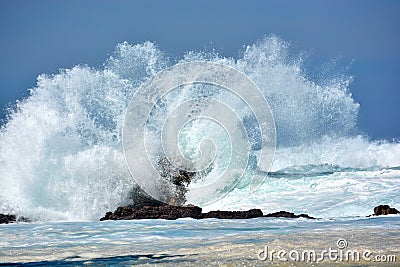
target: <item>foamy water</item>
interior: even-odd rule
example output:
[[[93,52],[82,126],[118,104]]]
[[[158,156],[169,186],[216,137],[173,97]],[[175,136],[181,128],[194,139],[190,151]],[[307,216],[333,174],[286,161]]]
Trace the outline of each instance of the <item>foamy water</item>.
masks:
[[[62,70],[57,75],[39,75],[37,86],[30,91],[30,96],[18,102],[15,110],[10,110],[8,122],[2,126],[0,134],[0,213],[14,213],[40,220],[97,220],[106,212],[128,202],[128,195],[134,183],[125,162],[122,146],[122,134],[125,112],[136,89],[153,74],[174,63],[151,42],[134,45],[122,43],[100,69],[83,66]],[[288,54],[289,44],[273,35],[245,48],[241,56],[237,58],[226,58],[212,53],[191,51],[184,55],[178,62],[206,61],[222,63],[242,71],[256,83],[266,98],[274,115],[277,131],[277,148],[274,162],[269,176],[256,193],[249,194],[246,176],[227,197],[204,209],[244,209],[258,207],[266,212],[284,209],[296,212],[304,212],[321,217],[363,216],[369,214],[374,205],[381,204],[400,205],[400,144],[386,141],[370,142],[367,137],[357,135],[357,118],[360,105],[353,100],[350,91],[351,77],[342,76],[318,82],[309,79],[304,73],[301,56],[292,58]],[[149,119],[149,138],[156,136],[157,126],[171,109],[186,99],[214,97],[225,101],[238,112],[251,128],[252,120],[243,104],[231,95],[220,88],[201,86],[187,86],[178,89],[164,100]],[[225,167],[230,150],[226,149],[227,136],[216,128],[210,132],[207,124],[198,122],[181,133],[184,149],[195,154],[200,135],[207,133],[217,143],[222,145],[214,168],[205,179],[214,179]],[[251,133],[252,154],[256,157],[260,142],[257,133]],[[151,157],[156,158],[160,151],[153,149]],[[263,169],[262,164],[254,169]]]
[[[21,266],[23,262],[28,266],[65,266],[98,265],[114,266],[150,264],[164,266],[186,265],[191,266],[210,266],[227,264],[233,266],[264,266],[272,263],[268,261],[260,261],[257,256],[258,251],[268,246],[270,250],[314,250],[320,256],[321,251],[328,248],[337,249],[337,239],[345,239],[348,244],[347,250],[370,251],[372,260],[374,255],[395,255],[399,259],[399,249],[398,234],[400,227],[398,216],[384,216],[376,218],[357,218],[342,220],[324,220],[259,218],[244,220],[229,220],[207,219],[203,220],[181,219],[175,221],[159,220],[111,221],[95,222],[46,222],[10,225],[0,225],[0,246],[0,266]],[[386,266],[388,264],[364,260],[360,257],[362,261],[347,260],[339,261],[330,260],[326,254],[325,260],[319,264],[347,266]],[[276,257],[272,264],[280,266],[309,266],[311,262],[301,261],[279,261]],[[397,262],[392,262],[394,267]]]

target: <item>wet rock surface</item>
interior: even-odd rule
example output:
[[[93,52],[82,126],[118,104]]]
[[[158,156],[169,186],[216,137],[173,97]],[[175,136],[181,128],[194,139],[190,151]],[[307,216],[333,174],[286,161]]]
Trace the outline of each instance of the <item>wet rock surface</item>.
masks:
[[[5,224],[12,223],[16,222],[16,216],[14,215],[10,215],[0,214],[0,224]]]
[[[293,213],[285,211],[280,211],[278,212],[272,213],[262,216],[265,217],[276,217],[293,218],[302,218],[315,219],[315,218],[310,216],[306,214],[301,214],[297,215]]]
[[[144,219],[160,219],[175,220],[175,219],[188,217],[195,218],[199,218],[201,214],[202,209],[196,206],[181,206],[164,205],[162,206],[145,206],[138,209],[134,208],[130,206],[124,207],[118,207],[115,212],[110,212],[106,213],[105,217],[101,218],[100,221],[107,220],[121,220]]]
[[[260,209],[252,209],[245,211],[220,211],[220,210],[203,213],[201,208],[193,205],[183,205],[187,201],[186,196],[188,185],[194,180],[198,179],[208,173],[211,169],[211,167],[199,172],[192,172],[181,169],[171,164],[167,158],[163,158],[158,161],[158,166],[161,178],[160,183],[172,183],[173,189],[168,186],[162,186],[163,190],[160,190],[163,194],[170,197],[168,204],[159,201],[150,196],[137,185],[134,186],[129,197],[131,205],[118,207],[114,212],[108,212],[99,220],[122,220],[145,219],[161,219],[174,220],[180,218],[185,218],[204,219],[208,218],[229,219],[246,219],[262,217],[274,217],[297,218],[303,217],[310,219],[315,219],[305,214],[296,215],[292,213],[284,211],[264,215]]]
[[[146,193],[139,187],[135,186],[132,190],[130,195],[130,199],[133,203],[126,207],[129,208],[139,209],[146,206],[153,207],[165,206],[166,204],[162,202],[151,197]]]
[[[174,220],[180,218],[185,218],[204,219],[208,218],[227,219],[248,219],[262,217],[305,218],[316,219],[306,214],[296,215],[292,213],[284,211],[264,215],[260,209],[252,209],[245,211],[220,211],[220,210],[203,213],[201,208],[193,205],[183,206],[161,205],[163,206],[145,206],[138,208],[132,207],[134,206],[119,207],[113,212],[107,212],[105,216],[99,220],[101,221],[108,220],[123,220],[146,219],[161,219]]]
[[[30,220],[24,217],[18,217],[14,215],[2,214],[0,214],[0,224],[6,224],[20,222],[30,222]]]
[[[230,219],[248,219],[252,218],[263,217],[263,212],[259,209],[251,209],[247,211],[211,211],[206,213],[202,213],[201,218],[200,216],[201,219],[206,218]]]
[[[388,205],[379,205],[374,208],[374,214],[372,214],[372,216],[376,216],[392,214],[400,214],[400,211],[395,208],[392,208]]]

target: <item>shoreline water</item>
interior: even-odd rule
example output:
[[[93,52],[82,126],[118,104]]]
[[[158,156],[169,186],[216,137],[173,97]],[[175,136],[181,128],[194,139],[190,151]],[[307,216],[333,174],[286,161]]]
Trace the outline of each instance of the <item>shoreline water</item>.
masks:
[[[186,219],[179,219],[175,221],[161,220],[110,221],[98,222],[56,222],[22,223],[11,225],[0,225],[0,243],[2,247],[0,254],[0,262],[3,266],[18,263],[25,263],[51,265],[56,263],[66,266],[77,264],[107,264],[111,265],[122,264],[152,264],[166,266],[175,264],[186,265],[221,265],[234,266],[243,265],[260,266],[272,263],[284,266],[290,265],[290,263],[277,260],[271,262],[258,260],[257,253],[267,245],[271,250],[313,250],[319,252],[330,247],[337,249],[337,240],[345,238],[348,250],[372,251],[373,255],[395,255],[397,263],[400,259],[400,215],[390,215],[367,218],[347,218],[316,220],[298,219],[260,218],[241,220],[229,220],[207,219],[202,220]],[[355,262],[323,260],[321,264],[353,266],[380,266],[380,263],[363,261]],[[296,262],[296,266],[306,266],[306,263]]]

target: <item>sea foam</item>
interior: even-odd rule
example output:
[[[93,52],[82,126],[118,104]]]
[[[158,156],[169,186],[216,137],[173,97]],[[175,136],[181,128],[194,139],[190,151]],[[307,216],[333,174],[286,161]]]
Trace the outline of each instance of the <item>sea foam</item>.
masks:
[[[17,102],[16,107],[8,112],[7,122],[0,129],[0,212],[16,213],[36,219],[51,220],[97,220],[107,211],[115,209],[119,205],[128,203],[128,197],[135,180],[130,175],[124,159],[122,143],[122,133],[125,113],[132,97],[139,86],[157,72],[175,63],[195,61],[210,61],[228,65],[243,72],[256,83],[268,101],[275,119],[277,134],[277,150],[271,174],[256,194],[249,196],[246,178],[224,199],[207,208],[237,208],[260,207],[270,212],[283,207],[295,212],[304,211],[322,216],[321,212],[313,212],[313,208],[333,216],[342,216],[344,210],[351,210],[347,215],[363,214],[375,203],[400,204],[400,198],[393,193],[399,192],[398,183],[400,175],[396,167],[400,165],[400,144],[387,142],[370,142],[367,137],[356,135],[359,104],[354,101],[349,90],[352,77],[343,75],[322,81],[312,81],[304,72],[302,56],[289,56],[289,44],[276,36],[270,36],[244,48],[239,58],[226,58],[214,53],[189,51],[177,62],[171,60],[151,42],[134,45],[123,43],[117,45],[116,50],[100,69],[80,65],[53,75],[39,75],[35,89],[31,89],[29,97]],[[249,130],[252,124],[248,109],[240,101],[221,89],[204,85],[194,85],[180,88],[162,100],[152,113],[147,131],[150,139],[157,136],[158,126],[171,109],[186,99],[216,97],[238,110],[244,120],[249,117]],[[195,154],[199,134],[208,133],[218,143],[225,144],[227,136],[219,131],[200,130],[208,124],[199,122],[188,126],[182,133],[183,149]],[[226,166],[230,150],[221,149],[220,160],[205,179],[214,179]],[[255,132],[251,137],[253,153],[257,155],[259,141]],[[153,148],[150,157],[157,158],[159,150]],[[344,196],[349,197],[339,205],[335,199]],[[386,172],[390,173],[389,177],[378,175]],[[330,208],[337,205],[337,212]]]

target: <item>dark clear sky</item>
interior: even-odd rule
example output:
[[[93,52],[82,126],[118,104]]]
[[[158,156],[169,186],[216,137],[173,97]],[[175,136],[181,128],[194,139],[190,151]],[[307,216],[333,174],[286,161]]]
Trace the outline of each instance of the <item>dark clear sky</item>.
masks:
[[[185,51],[192,50],[216,49],[222,56],[237,56],[243,45],[251,44],[266,35],[273,33],[292,43],[293,50],[311,52],[310,61],[314,67],[337,57],[345,65],[351,65],[347,73],[355,78],[351,88],[354,97],[361,106],[359,121],[359,130],[375,139],[400,139],[400,1],[350,1],[346,0],[324,1],[236,1],[229,0],[211,1],[156,1],[152,0],[142,1],[53,1],[8,1],[0,0],[0,108],[28,95],[27,89],[34,87],[37,75],[43,73],[57,73],[59,68],[68,68],[78,64],[87,64],[91,66],[101,66],[118,42],[127,41],[132,44],[149,40],[156,42],[161,50],[165,51],[170,57],[180,57]],[[0,118],[6,113],[2,109]]]

